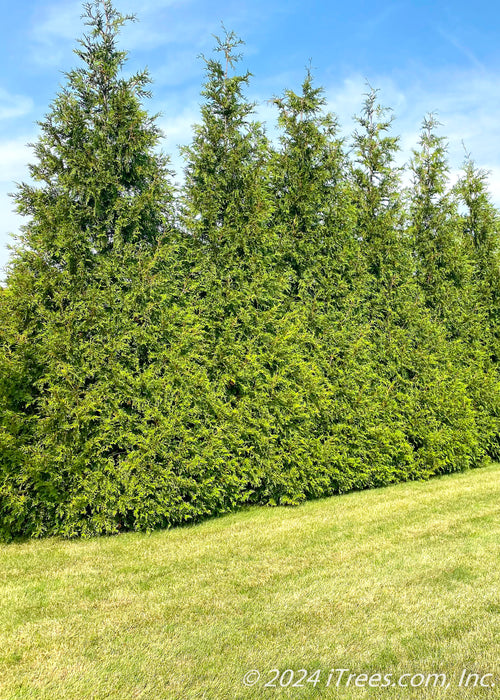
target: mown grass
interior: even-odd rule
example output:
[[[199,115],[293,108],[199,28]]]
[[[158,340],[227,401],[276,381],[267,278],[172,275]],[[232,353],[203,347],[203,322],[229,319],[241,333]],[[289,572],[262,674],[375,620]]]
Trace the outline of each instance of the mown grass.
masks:
[[[294,509],[252,509],[194,526],[147,535],[131,534],[85,541],[30,541],[0,547],[0,677],[1,699],[66,700],[147,698],[152,700],[204,698],[218,700],[274,698],[496,698],[500,689],[500,466],[494,465],[481,470],[311,502]],[[366,674],[447,673],[449,688],[412,688],[325,687],[331,668]],[[273,668],[321,670],[319,684],[285,689],[263,687]],[[496,688],[457,687],[463,668],[472,673],[493,673]],[[258,668],[263,678],[253,689],[243,686],[244,672]]]

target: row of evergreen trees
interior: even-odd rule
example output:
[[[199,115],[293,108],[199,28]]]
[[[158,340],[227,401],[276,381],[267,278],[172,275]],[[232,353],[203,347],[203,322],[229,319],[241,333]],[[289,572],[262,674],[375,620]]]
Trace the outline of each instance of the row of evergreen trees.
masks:
[[[499,320],[500,316],[499,217],[488,196],[485,174],[468,159],[459,183],[450,187],[445,145],[433,117],[427,118],[410,165],[412,186],[402,187],[403,171],[395,165],[399,140],[390,134],[391,118],[370,90],[351,143],[343,141],[336,118],[325,112],[325,97],[307,72],[300,95],[289,90],[275,100],[280,131],[279,143],[271,143],[245,95],[250,75],[237,73],[239,40],[230,32],[218,40],[213,58],[207,59],[201,119],[185,152],[185,180],[180,192],[174,188],[168,160],[159,151],[161,132],[143,107],[149,79],[145,71],[124,79],[122,70],[126,55],[116,46],[120,28],[127,20],[106,0],[84,6],[88,31],[75,51],[81,62],[51,106],[34,149],[33,184],[21,184],[15,197],[19,211],[29,217],[11,260],[6,286],[0,290],[0,537],[93,534],[160,527],[227,511],[241,504],[295,504],[305,499],[464,469],[500,454]]]

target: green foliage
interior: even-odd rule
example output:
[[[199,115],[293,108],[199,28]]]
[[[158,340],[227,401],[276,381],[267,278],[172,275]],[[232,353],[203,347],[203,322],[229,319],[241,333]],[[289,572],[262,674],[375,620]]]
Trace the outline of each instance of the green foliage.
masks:
[[[419,283],[419,264],[417,238],[407,226],[408,215],[404,205],[399,170],[393,163],[399,143],[389,132],[392,120],[386,117],[386,110],[377,104],[375,91],[371,90],[366,97],[363,113],[358,121],[362,129],[353,136],[357,158],[353,172],[355,198],[358,215],[358,236],[367,261],[366,303],[365,315],[370,321],[373,372],[385,395],[379,408],[378,419],[386,430],[384,454],[395,454],[401,478],[416,478],[475,465],[481,459],[483,447],[463,375],[453,366],[453,349],[441,327],[425,308],[425,287]]]
[[[85,535],[164,527],[232,510],[243,503],[296,504],[305,499],[464,469],[500,455],[499,309],[499,216],[488,197],[485,174],[467,159],[462,179],[450,189],[445,145],[433,116],[427,118],[411,163],[412,185],[405,189],[397,162],[398,140],[391,132],[392,118],[370,88],[349,151],[334,116],[324,112],[325,98],[308,70],[299,94],[290,89],[275,100],[281,137],[272,145],[245,95],[251,73],[238,71],[240,41],[231,31],[216,39],[214,57],[207,58],[201,117],[185,150],[185,182],[180,193],[172,187],[168,159],[157,151],[162,134],[143,106],[149,80],[145,71],[124,79],[125,53],[116,47],[121,26],[134,18],[121,16],[107,0],[84,5],[88,31],[75,51],[80,60],[42,122],[31,168],[33,184],[21,184],[16,195],[18,210],[28,218],[13,254],[6,286],[0,292],[0,536]]]
[[[456,334],[460,331],[457,326],[462,322],[457,316],[461,297],[470,277],[470,263],[468,253],[458,229],[457,200],[447,191],[448,169],[445,139],[435,133],[440,124],[433,115],[429,115],[423,123],[419,150],[414,150],[414,156],[411,164],[413,177],[412,187],[410,191],[410,213],[416,258],[416,269],[418,282],[424,293],[426,305],[450,325],[450,331]]]
[[[5,445],[1,461],[2,534],[85,533],[112,531],[128,525],[127,518],[147,525],[147,517],[128,515],[161,484],[168,481],[168,470],[161,470],[152,454],[158,410],[144,398],[157,392],[162,363],[151,364],[165,343],[164,324],[156,318],[157,295],[170,289],[166,276],[155,282],[157,258],[168,259],[175,234],[171,228],[173,206],[166,159],[155,151],[161,134],[141,105],[148,79],[146,72],[124,79],[119,76],[126,55],[116,49],[116,36],[125,19],[115,11],[109,1],[85,6],[90,31],[77,51],[83,66],[67,74],[67,84],[40,125],[42,133],[34,148],[37,163],[30,168],[35,185],[21,184],[16,197],[19,211],[31,217],[22,234],[12,265],[1,306],[4,359],[2,370],[2,432]]]

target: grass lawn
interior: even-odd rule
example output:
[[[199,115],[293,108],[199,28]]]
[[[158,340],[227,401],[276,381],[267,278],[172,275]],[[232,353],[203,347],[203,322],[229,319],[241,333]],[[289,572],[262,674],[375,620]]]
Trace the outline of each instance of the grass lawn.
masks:
[[[63,700],[147,698],[153,700],[203,698],[221,700],[252,698],[500,698],[500,465],[481,470],[310,502],[296,508],[253,508],[194,526],[147,535],[133,534],[83,541],[43,540],[0,546],[0,697]],[[263,687],[278,674],[270,669],[294,670],[293,687]],[[463,671],[478,674],[489,687],[458,686]],[[251,689],[242,685],[245,672],[259,669],[262,678]],[[448,688],[436,687],[423,676],[445,672]],[[401,680],[421,687],[392,686],[403,673],[424,675]],[[348,674],[381,674],[371,679],[372,688],[362,675],[346,684]],[[336,686],[340,671],[329,678],[332,669],[347,669]],[[291,678],[291,672],[280,677],[284,684]]]

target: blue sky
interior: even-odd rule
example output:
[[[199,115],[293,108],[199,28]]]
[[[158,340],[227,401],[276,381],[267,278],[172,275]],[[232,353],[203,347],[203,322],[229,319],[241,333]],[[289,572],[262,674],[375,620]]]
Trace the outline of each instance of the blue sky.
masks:
[[[353,114],[360,110],[366,81],[380,89],[380,100],[395,111],[394,131],[401,136],[401,161],[407,160],[417,142],[421,120],[427,112],[436,112],[448,141],[453,176],[457,173],[467,148],[480,166],[490,171],[490,189],[495,203],[500,206],[500,4],[492,1],[413,1],[391,2],[353,0],[346,2],[243,0],[116,0],[116,6],[123,12],[136,12],[140,21],[123,31],[122,45],[130,51],[128,68],[132,70],[148,66],[154,80],[149,109],[162,112],[160,123],[166,134],[164,150],[172,155],[174,167],[182,169],[176,146],[190,142],[190,126],[198,120],[203,64],[198,55],[209,54],[222,21],[246,41],[243,67],[254,73],[248,95],[258,102],[259,117],[266,121],[272,134],[275,113],[267,100],[287,88],[298,89],[310,61],[318,84],[324,86],[329,108],[337,114],[348,132]],[[18,182],[27,178],[27,164],[32,158],[27,143],[37,138],[36,120],[42,118],[65,78],[62,73],[75,65],[74,42],[81,33],[81,3],[70,0],[1,0],[3,23],[0,30],[0,268],[7,262],[8,232],[16,232],[22,220],[12,211],[13,205],[8,195]]]

